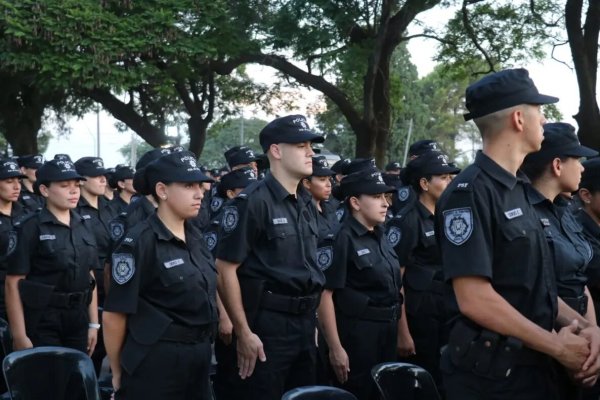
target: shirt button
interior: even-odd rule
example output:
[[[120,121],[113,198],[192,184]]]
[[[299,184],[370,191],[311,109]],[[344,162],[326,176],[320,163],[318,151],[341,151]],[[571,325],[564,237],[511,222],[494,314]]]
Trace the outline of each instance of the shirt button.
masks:
[[[489,341],[485,341],[484,344],[484,346],[488,348],[491,347],[491,342]]]
[[[183,280],[183,276],[179,276],[179,279],[182,280]]]
[[[526,235],[526,231],[524,230],[522,230],[522,234],[525,235]]]

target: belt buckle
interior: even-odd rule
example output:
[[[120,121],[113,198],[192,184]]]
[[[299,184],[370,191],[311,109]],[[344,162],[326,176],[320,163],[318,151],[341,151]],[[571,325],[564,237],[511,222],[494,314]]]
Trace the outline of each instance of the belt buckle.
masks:
[[[77,305],[81,303],[83,296],[83,294],[81,293],[69,293],[68,296],[68,305],[71,306]]]
[[[298,309],[298,313],[304,313],[310,310],[310,309],[312,305],[312,299],[308,297],[302,297],[297,299],[299,300],[297,311]]]

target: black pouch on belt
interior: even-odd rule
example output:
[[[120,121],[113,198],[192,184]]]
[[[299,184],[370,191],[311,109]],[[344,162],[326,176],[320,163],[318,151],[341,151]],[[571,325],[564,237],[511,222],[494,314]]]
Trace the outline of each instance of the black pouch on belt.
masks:
[[[450,333],[448,343],[447,350],[449,353],[450,359],[454,365],[463,369],[471,371],[475,364],[474,354],[471,350],[481,331],[464,322],[461,318],[454,325]]]
[[[490,374],[494,378],[507,378],[516,364],[523,346],[522,341],[513,337],[509,337],[502,341],[498,347],[497,352]]]
[[[489,376],[492,366],[495,362],[495,356],[496,350],[500,341],[500,334],[487,330],[483,330],[478,338],[473,345],[468,356],[473,358],[475,362],[474,363],[473,372],[478,375],[485,376]]]

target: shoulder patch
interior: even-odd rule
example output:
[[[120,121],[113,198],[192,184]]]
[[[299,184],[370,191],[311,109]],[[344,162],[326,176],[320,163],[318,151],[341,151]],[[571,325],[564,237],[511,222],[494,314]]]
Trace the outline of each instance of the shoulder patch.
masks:
[[[345,212],[344,208],[340,208],[335,211],[335,212],[338,222],[339,222],[343,219]]]
[[[236,206],[228,206],[223,209],[223,215],[222,222],[223,230],[228,233],[233,231],[236,227],[238,223],[239,219],[239,215],[238,210]]]
[[[389,244],[393,247],[394,247],[400,242],[401,238],[401,231],[399,227],[395,226],[391,226],[387,233],[387,239]]]
[[[410,194],[410,189],[407,187],[402,187],[397,191],[398,197],[398,199],[403,202],[407,200]]]
[[[216,247],[217,243],[217,236],[216,232],[209,232],[204,234],[205,241],[208,248],[211,251]]]
[[[123,235],[125,231],[125,225],[123,221],[119,220],[114,220],[110,222],[109,223],[109,229],[112,241],[118,241]]]
[[[327,270],[331,266],[333,255],[333,251],[332,246],[324,246],[326,247],[321,247],[317,249],[316,257],[319,268],[323,271]]]
[[[470,207],[463,208],[459,208],[447,210],[443,212],[444,220],[444,230],[446,238],[452,243],[458,246],[461,245],[469,239],[473,231],[473,215]]]
[[[8,239],[7,252],[6,254],[7,256],[13,253],[16,248],[17,244],[17,232],[13,230],[12,230],[8,232]]]
[[[223,198],[216,196],[214,197],[213,197],[211,201],[210,206],[212,212],[216,212],[220,209],[224,202]]]
[[[128,253],[114,253],[112,256],[112,270],[113,278],[115,282],[121,285],[125,284],[133,277],[135,270],[135,261],[132,255]]]

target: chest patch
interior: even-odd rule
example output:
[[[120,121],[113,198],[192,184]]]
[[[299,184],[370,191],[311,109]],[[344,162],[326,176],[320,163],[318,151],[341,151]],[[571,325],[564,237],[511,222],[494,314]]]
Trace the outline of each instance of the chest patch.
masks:
[[[113,278],[117,284],[123,285],[129,281],[133,277],[135,270],[135,260],[131,254],[123,253],[114,253],[112,257],[112,270]]]
[[[365,255],[370,254],[370,250],[367,248],[363,249],[361,249],[357,251],[357,255],[360,256],[361,256]]]
[[[287,218],[283,217],[281,218],[274,218],[272,221],[274,225],[287,224],[288,222]]]
[[[47,234],[43,234],[45,235],[40,235],[39,238],[40,241],[53,240],[57,239],[55,235]]]
[[[425,232],[425,236],[427,237],[431,237],[435,235],[435,231],[431,230],[433,231],[429,231]]]
[[[444,218],[444,230],[446,238],[452,243],[456,245],[461,245],[469,239],[473,231],[473,215],[470,207],[462,208],[451,209],[443,212]]]

